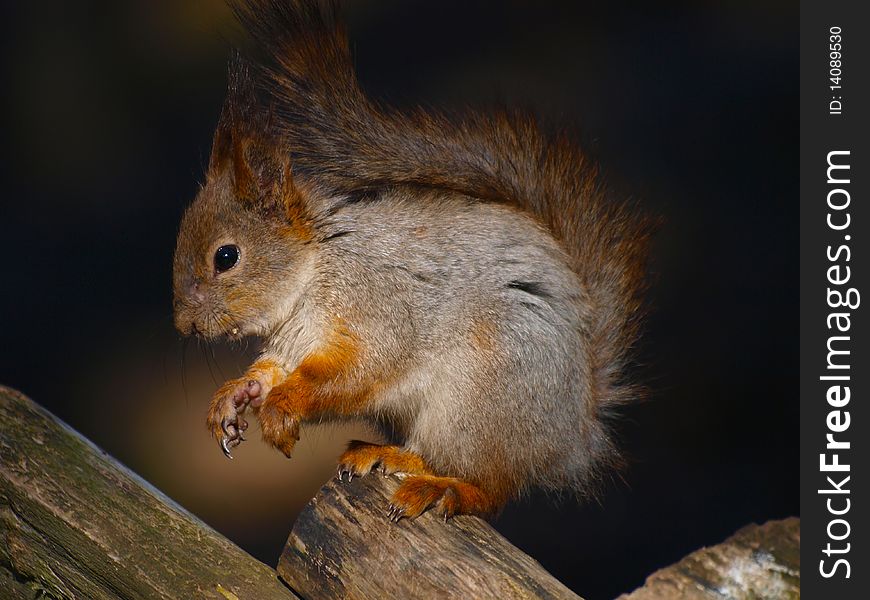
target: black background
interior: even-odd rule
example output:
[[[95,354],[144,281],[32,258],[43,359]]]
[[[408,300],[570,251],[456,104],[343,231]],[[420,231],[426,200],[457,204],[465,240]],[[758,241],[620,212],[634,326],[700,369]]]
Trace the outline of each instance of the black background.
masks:
[[[798,11],[791,2],[543,2],[353,2],[348,12],[357,65],[365,87],[375,95],[402,105],[519,104],[576,129],[618,193],[638,198],[666,220],[655,246],[651,310],[637,375],[654,390],[650,402],[627,409],[620,433],[632,464],[597,505],[533,498],[510,505],[496,524],[500,531],[587,599],[612,597],[641,584],[645,576],[703,545],[717,543],[745,524],[798,514]],[[182,435],[215,453],[204,431],[168,418],[141,424],[140,382],[122,365],[148,363],[141,377],[180,380],[178,340],[171,327],[171,258],[179,214],[196,190],[221,102],[231,26],[218,0],[4,4],[2,42],[2,292],[0,296],[0,382],[23,390],[265,561],[273,565],[293,515],[288,511],[274,524],[244,529],[245,509],[222,504],[218,487],[200,492],[218,506],[213,511],[189,500],[171,472],[189,469],[183,453],[165,459],[161,433]],[[188,412],[204,415],[207,395],[186,398]]]

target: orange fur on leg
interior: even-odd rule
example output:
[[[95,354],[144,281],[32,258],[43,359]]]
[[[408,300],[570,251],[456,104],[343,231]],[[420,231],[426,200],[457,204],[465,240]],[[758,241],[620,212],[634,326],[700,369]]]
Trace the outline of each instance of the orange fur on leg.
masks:
[[[430,508],[446,520],[456,514],[467,514],[485,517],[493,515],[500,507],[501,503],[479,487],[475,485],[456,478],[427,475],[415,475],[404,480],[392,498],[389,514],[391,520],[397,521],[404,517],[415,518]]]
[[[356,340],[343,323],[337,322],[329,341],[323,348],[307,355],[285,381],[273,388],[257,412],[264,440],[279,449],[288,457],[299,437],[298,430],[301,421],[324,413],[345,414],[356,414],[369,395],[364,384],[352,380],[347,376],[356,368],[358,351]]]
[[[395,445],[379,445],[358,441],[351,441],[347,450],[339,459],[338,474],[339,480],[344,480],[346,475],[348,481],[352,481],[353,477],[366,475],[376,468],[385,475],[400,473],[420,475],[432,473],[420,456]]]

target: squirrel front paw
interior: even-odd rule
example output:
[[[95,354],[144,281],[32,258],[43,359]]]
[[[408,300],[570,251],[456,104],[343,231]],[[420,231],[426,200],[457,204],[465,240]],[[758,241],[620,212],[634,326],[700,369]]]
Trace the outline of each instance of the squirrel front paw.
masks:
[[[248,428],[248,422],[241,416],[249,404],[256,406],[262,400],[263,390],[262,384],[257,380],[244,378],[229,381],[222,386],[213,397],[207,419],[208,428],[217,441],[226,457],[232,459],[231,450],[245,440],[242,433]]]
[[[257,414],[260,424],[263,440],[278,449],[290,459],[295,444],[299,439],[299,433],[300,421],[298,417],[290,414],[282,408],[281,403],[270,396],[260,406]]]

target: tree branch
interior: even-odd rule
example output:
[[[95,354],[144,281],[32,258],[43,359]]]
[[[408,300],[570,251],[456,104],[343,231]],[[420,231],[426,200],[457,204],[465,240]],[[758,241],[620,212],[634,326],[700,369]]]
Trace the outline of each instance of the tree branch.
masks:
[[[0,515],[0,589],[11,598],[153,598],[188,599],[192,598],[288,600],[297,597],[278,580],[274,571],[250,556],[40,407],[16,391],[0,386]]]

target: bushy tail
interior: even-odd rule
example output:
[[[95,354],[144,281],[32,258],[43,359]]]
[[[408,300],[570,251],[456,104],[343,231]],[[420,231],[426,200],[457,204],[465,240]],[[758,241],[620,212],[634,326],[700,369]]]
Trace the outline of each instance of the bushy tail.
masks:
[[[237,0],[234,4],[237,15],[253,41],[258,57],[254,85],[267,93],[272,125],[292,156],[294,172],[335,190],[350,191],[402,183],[453,190],[486,201],[511,203],[537,216],[564,245],[572,258],[573,266],[584,287],[593,317],[585,333],[593,347],[598,398],[601,408],[628,400],[635,390],[620,381],[627,354],[636,339],[651,224],[625,203],[608,198],[597,182],[596,169],[567,138],[545,139],[532,117],[504,112],[465,115],[454,119],[431,111],[398,112],[368,99],[357,84],[346,36],[337,19],[337,3],[312,0]]]

